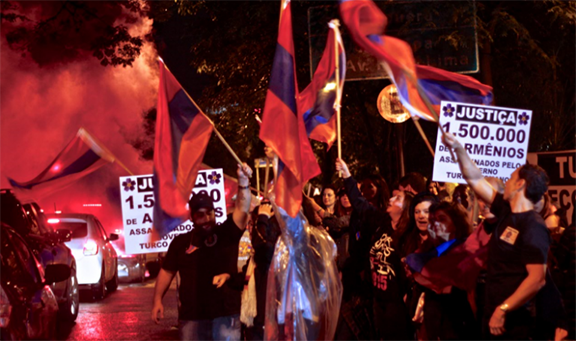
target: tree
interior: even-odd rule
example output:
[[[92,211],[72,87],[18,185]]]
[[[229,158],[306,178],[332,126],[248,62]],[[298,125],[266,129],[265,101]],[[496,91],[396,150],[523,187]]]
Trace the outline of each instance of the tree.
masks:
[[[91,55],[99,60],[102,65],[123,66],[129,66],[139,56],[145,37],[141,36],[134,36],[129,33],[127,24],[132,23],[144,15],[147,9],[137,0],[128,1],[63,1],[21,2],[3,1],[1,5],[3,28],[6,32],[6,39],[10,48],[29,54],[32,59],[41,66],[47,66],[55,64],[62,64]]]
[[[253,116],[261,112],[265,99],[276,42],[280,2],[256,1],[244,2],[178,1],[174,2],[150,2],[150,15],[154,19],[156,44],[163,47],[169,42],[190,46],[181,57],[170,57],[170,48],[159,48],[165,60],[172,58],[175,64],[184,58],[191,66],[192,74],[175,74],[186,89],[199,74],[204,76],[202,94],[195,99],[214,121],[222,134],[243,159],[250,160],[261,155],[261,144],[258,140],[258,125]],[[477,2],[478,11],[475,20],[483,51],[492,53],[492,58],[485,59],[483,79],[493,79],[497,105],[533,109],[535,118],[531,136],[530,151],[574,148],[574,4],[559,1],[491,2]],[[346,83],[342,112],[343,155],[350,164],[353,172],[378,170],[390,181],[398,178],[396,150],[397,146],[395,128],[379,116],[375,106],[376,99],[380,90],[390,83],[386,80],[350,82]],[[308,48],[307,11],[310,6],[335,5],[331,2],[292,1],[293,21],[298,83],[301,91],[310,81]],[[401,125],[405,131],[403,143],[406,157],[406,171],[418,171],[430,176],[432,168],[432,158],[416,130],[409,121]],[[324,173],[315,183],[329,183],[337,179],[333,171],[335,148],[327,152],[323,144],[312,142]],[[218,141],[212,141],[205,159],[205,163],[223,165],[227,174],[233,174],[236,165]],[[430,142],[434,145],[437,129],[433,123],[421,122]],[[457,29],[441,38],[460,44]],[[182,30],[178,34],[170,24],[177,20]]]

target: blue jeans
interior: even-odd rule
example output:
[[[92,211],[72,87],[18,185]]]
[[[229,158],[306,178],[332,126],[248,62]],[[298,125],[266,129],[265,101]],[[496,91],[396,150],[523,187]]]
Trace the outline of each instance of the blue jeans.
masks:
[[[212,320],[179,320],[179,324],[180,340],[216,340],[239,341],[241,337],[241,325],[239,319],[239,315],[231,315],[229,316],[219,317]]]

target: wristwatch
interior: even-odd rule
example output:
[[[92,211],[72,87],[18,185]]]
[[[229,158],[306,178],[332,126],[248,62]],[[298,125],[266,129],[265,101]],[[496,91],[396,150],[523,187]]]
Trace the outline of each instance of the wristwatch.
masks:
[[[505,313],[508,311],[509,307],[510,306],[506,303],[505,303],[501,305],[500,304],[499,309]]]

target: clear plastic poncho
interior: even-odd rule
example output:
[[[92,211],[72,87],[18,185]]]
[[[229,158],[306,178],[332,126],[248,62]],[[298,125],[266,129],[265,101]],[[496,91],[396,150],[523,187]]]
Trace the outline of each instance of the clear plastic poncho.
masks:
[[[282,233],[276,244],[274,254],[268,275],[266,303],[265,340],[328,340],[333,339],[337,325],[342,295],[342,285],[339,277],[336,260],[337,251],[335,243],[324,229],[309,225],[301,211],[296,218],[290,218],[283,209],[275,207],[276,216],[280,226]]]

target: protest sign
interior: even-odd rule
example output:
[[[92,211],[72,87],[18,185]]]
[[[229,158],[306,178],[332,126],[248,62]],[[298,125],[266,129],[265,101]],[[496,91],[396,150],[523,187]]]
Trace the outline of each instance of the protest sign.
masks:
[[[574,206],[576,203],[576,150],[570,150],[568,151],[528,153],[528,161],[532,164],[536,164],[543,168],[547,173],[550,179],[548,192],[553,202],[557,202],[561,209],[565,209],[568,223],[571,223],[574,211]]]
[[[152,176],[151,174],[134,176],[120,177],[120,187],[126,254],[135,254],[161,252],[165,252],[173,238],[178,234],[190,232],[194,224],[189,220],[180,225],[173,231],[158,240],[152,240],[152,234],[154,198]],[[214,202],[216,223],[223,223],[226,219],[226,207],[224,185],[224,178],[222,169],[199,170],[195,185],[190,196],[200,192],[204,192],[210,195]]]
[[[441,101],[440,124],[446,132],[452,133],[464,147],[471,158],[482,172],[485,177],[490,176],[499,178],[504,182],[508,180],[515,169],[523,165],[526,161],[532,114],[531,110],[518,109]],[[460,171],[458,164],[452,157],[448,149],[441,141],[442,135],[439,128],[434,161],[433,181],[466,183]]]

